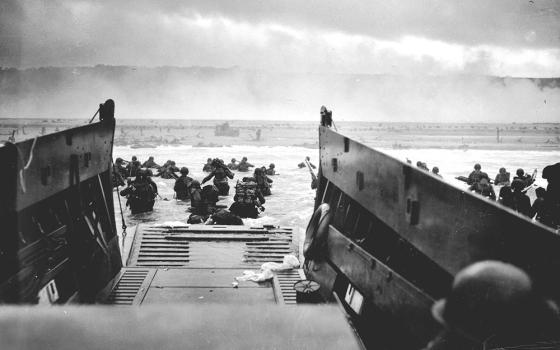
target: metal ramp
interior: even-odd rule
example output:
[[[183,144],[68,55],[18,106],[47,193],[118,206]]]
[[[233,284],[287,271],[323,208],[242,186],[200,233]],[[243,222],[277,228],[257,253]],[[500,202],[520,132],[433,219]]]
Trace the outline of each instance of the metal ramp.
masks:
[[[226,267],[246,267],[259,266],[265,262],[282,262],[284,256],[291,253],[295,253],[295,247],[292,247],[292,228],[199,225],[171,226],[154,225],[150,226],[141,224],[137,227],[134,239],[127,263],[128,267],[213,267],[217,266]]]
[[[292,229],[279,227],[219,226],[199,225],[170,226],[141,224],[137,227],[125,268],[100,298],[101,302],[119,305],[140,305],[178,303],[288,304],[296,304],[295,292],[292,287],[294,283],[303,278],[302,271],[297,269],[275,273],[273,280],[263,283],[256,283],[249,281],[235,283],[235,277],[243,275],[244,270],[258,270],[264,262],[282,262],[285,255],[297,253],[297,248],[292,243]]]

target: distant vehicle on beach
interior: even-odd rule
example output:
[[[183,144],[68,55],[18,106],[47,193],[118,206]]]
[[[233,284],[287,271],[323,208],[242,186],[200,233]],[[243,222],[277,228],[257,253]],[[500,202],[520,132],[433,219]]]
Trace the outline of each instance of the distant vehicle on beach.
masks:
[[[229,136],[238,137],[239,135],[239,129],[237,128],[232,128],[227,121],[225,123],[217,125],[216,124],[215,131],[215,136]]]

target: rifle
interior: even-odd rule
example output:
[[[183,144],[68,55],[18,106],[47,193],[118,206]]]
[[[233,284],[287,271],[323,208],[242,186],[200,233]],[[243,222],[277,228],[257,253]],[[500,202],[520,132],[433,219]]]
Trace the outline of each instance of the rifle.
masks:
[[[536,180],[537,172],[538,172],[536,168],[535,168],[531,177],[529,181],[527,182],[529,183],[527,187],[525,187],[522,191],[522,193],[526,193],[530,188],[537,186],[534,184],[535,178]]]
[[[456,177],[455,178],[455,179],[466,183],[468,184],[468,177],[464,176],[458,176]],[[488,181],[490,184],[494,184],[494,180],[490,179],[488,179]]]
[[[312,178],[311,187],[312,189],[316,189],[318,185],[318,181],[317,177],[313,171],[310,164],[309,163],[307,159],[304,159],[305,163],[307,166]]]

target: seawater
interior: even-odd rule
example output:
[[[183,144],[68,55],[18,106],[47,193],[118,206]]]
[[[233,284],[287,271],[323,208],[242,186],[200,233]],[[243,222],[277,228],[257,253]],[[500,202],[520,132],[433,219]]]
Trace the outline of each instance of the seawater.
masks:
[[[311,177],[307,168],[300,169],[296,166],[303,161],[306,155],[310,157],[312,163],[318,166],[318,150],[300,147],[272,146],[267,147],[247,146],[220,147],[162,146],[155,148],[146,148],[114,147],[114,158],[120,157],[129,161],[134,154],[142,162],[153,155],[157,164],[162,164],[169,159],[174,160],[179,167],[186,166],[190,171],[189,176],[200,181],[208,174],[201,171],[207,158],[222,158],[227,165],[233,157],[238,161],[245,156],[252,165],[259,166],[267,166],[271,163],[275,163],[277,175],[273,176],[272,195],[266,198],[265,211],[256,219],[244,219],[245,225],[259,225],[268,224],[293,227],[298,232],[303,232],[312,213],[315,193],[310,187]],[[546,182],[540,175],[544,166],[560,161],[559,152],[533,151],[458,150],[435,149],[378,149],[402,161],[411,160],[414,166],[418,160],[428,163],[428,167],[438,166],[444,181],[460,188],[466,189],[465,184],[453,178],[460,175],[466,176],[472,171],[474,163],[481,163],[483,171],[487,172],[491,178],[495,177],[500,167],[505,167],[513,179],[517,168],[523,168],[527,173],[532,173],[533,169],[539,169],[536,184],[546,188]],[[125,199],[121,198],[126,223],[131,229],[140,222],[186,221],[189,214],[187,210],[190,203],[174,200],[174,180],[154,177],[161,197],[157,199],[153,212],[133,215],[124,205]],[[231,205],[236,181],[252,173],[234,172],[235,176],[230,182],[230,196],[221,200],[220,204]],[[120,226],[120,215],[117,195],[114,191],[115,212],[118,226]]]

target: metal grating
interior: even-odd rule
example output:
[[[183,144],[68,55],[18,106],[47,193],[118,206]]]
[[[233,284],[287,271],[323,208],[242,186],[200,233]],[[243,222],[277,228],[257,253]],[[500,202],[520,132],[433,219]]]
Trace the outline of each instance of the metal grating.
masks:
[[[163,230],[147,230],[141,233],[142,237],[140,237],[141,241],[139,248],[134,254],[131,266],[148,267],[177,267],[186,266],[189,261],[189,242],[185,240],[170,240],[165,237],[169,234]]]
[[[294,305],[297,303],[296,298],[296,292],[293,287],[296,282],[300,280],[305,279],[305,275],[302,269],[291,269],[293,270],[276,271],[274,274],[274,290],[278,304]]]
[[[109,304],[124,305],[132,305],[136,296],[137,296],[139,291],[149,272],[149,270],[139,269],[130,269],[125,271],[105,302]]]
[[[291,247],[292,238],[291,234],[279,237],[271,237],[269,240],[260,242],[245,242],[246,245],[244,257],[244,261],[257,263],[272,262],[282,262],[285,255],[293,253]]]
[[[282,262],[285,255],[293,253],[292,244],[292,228],[264,227],[202,225],[180,226],[157,226],[139,225],[136,231],[133,247],[129,256],[127,266],[146,267],[191,267],[200,265],[201,258],[206,259],[208,254],[214,254],[216,249],[227,249],[225,253],[215,263],[222,263],[229,258],[236,260],[226,264],[236,264],[240,261],[245,265],[259,265],[265,262]],[[218,248],[215,244],[211,245],[200,245],[205,241],[232,244],[231,249],[222,247]],[[240,254],[236,259],[232,254],[238,249]]]

